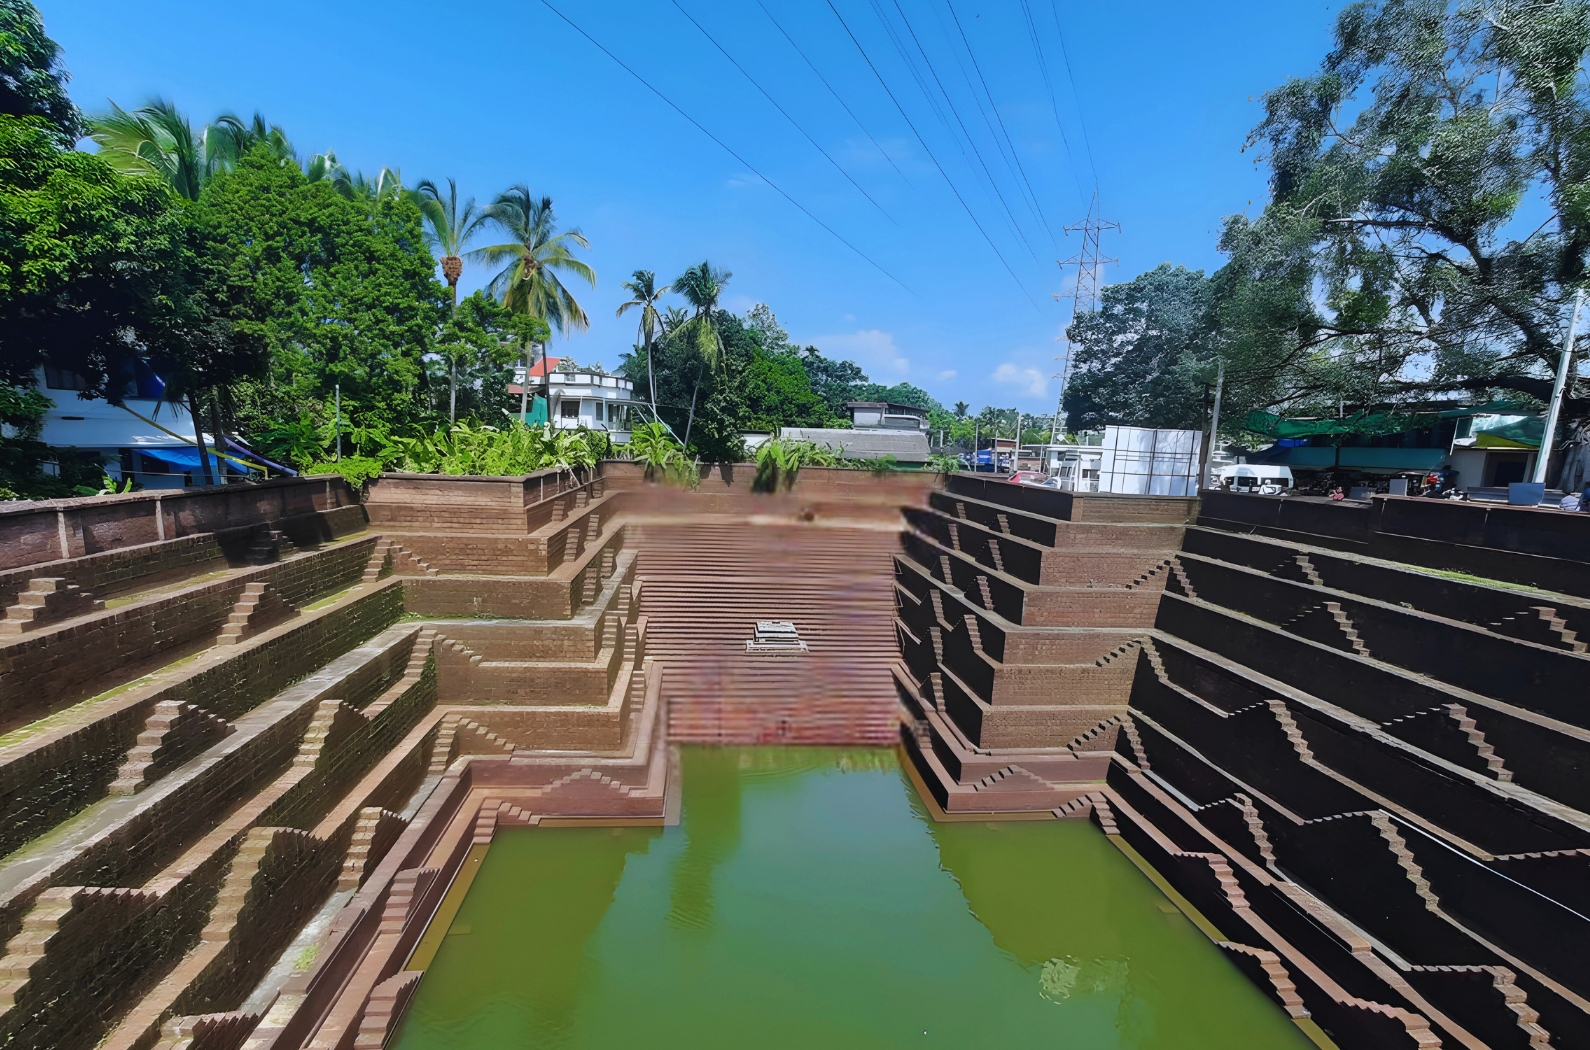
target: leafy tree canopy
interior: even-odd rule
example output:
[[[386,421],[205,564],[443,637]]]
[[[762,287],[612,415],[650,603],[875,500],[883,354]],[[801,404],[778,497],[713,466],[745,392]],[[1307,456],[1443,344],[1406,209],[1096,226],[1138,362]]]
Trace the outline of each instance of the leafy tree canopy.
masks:
[[[885,402],[910,406],[928,410],[943,410],[942,404],[926,391],[907,382],[903,382],[890,386],[874,383],[863,383],[856,388],[854,396],[850,400]]]
[[[258,365],[260,348],[230,326],[225,299],[187,210],[158,181],[123,177],[98,156],[59,150],[56,138],[39,118],[0,117],[0,365],[9,384],[31,385],[34,370],[46,362],[81,375],[85,395],[120,400],[140,361],[154,366],[175,394],[214,377],[246,373]]]
[[[803,362],[807,371],[812,389],[827,403],[830,413],[836,418],[848,421],[848,412],[845,407],[847,402],[857,400],[859,392],[870,382],[861,368],[852,361],[831,359],[823,356],[816,347],[809,346],[803,349]]]
[[[59,45],[46,35],[38,9],[28,0],[0,0],[0,115],[42,118],[59,146],[70,146],[81,130],[81,115],[67,96],[66,85],[69,78],[61,64]]]
[[[270,375],[238,391],[239,419],[246,426],[261,426],[307,412],[322,421],[330,419],[334,389],[340,384],[344,417],[377,411],[387,426],[399,428],[427,416],[425,356],[433,350],[446,305],[415,203],[398,195],[364,201],[349,200],[325,180],[311,182],[296,164],[261,146],[244,155],[234,171],[215,174],[204,188],[196,211],[217,258],[235,323],[269,349]]]
[[[1364,0],[1339,13],[1334,46],[1315,76],[1291,81],[1265,95],[1266,116],[1249,140],[1264,149],[1271,169],[1272,201],[1258,219],[1229,219],[1222,244],[1233,261],[1215,280],[1222,353],[1254,407],[1322,408],[1343,399],[1366,405],[1417,391],[1482,385],[1505,372],[1554,371],[1573,288],[1582,284],[1590,235],[1590,103],[1581,63],[1590,42],[1590,5],[1583,1],[1450,3],[1440,0]],[[1529,199],[1545,200],[1544,223],[1523,214]]]
[[[1228,218],[1219,245],[1229,262],[1209,278],[1165,267],[1104,292],[1101,310],[1072,324],[1077,367],[1064,398],[1073,429],[1110,422],[1186,426],[1202,420],[1202,388],[1223,361],[1226,377],[1222,419],[1232,434],[1252,409],[1304,415],[1335,414],[1339,405],[1385,405],[1439,391],[1507,389],[1538,395],[1554,370],[1574,291],[1583,285],[1590,238],[1590,96],[1581,65],[1590,43],[1590,1],[1363,0],[1344,9],[1336,20],[1334,45],[1315,75],[1291,80],[1264,96],[1265,117],[1248,138],[1270,168],[1272,198],[1261,215]]]
[[[435,360],[440,370],[432,377],[430,388],[436,401],[431,411],[438,416],[447,415],[448,366],[455,366],[458,385],[457,414],[462,417],[472,417],[490,425],[502,425],[507,415],[517,416],[520,396],[507,391],[516,364],[531,344],[545,342],[550,336],[549,326],[543,320],[508,310],[483,291],[476,291],[457,304],[435,340]]]
[[[1211,283],[1202,273],[1166,263],[1128,282],[1104,287],[1098,311],[1080,315],[1067,331],[1073,357],[1071,376],[1063,396],[1068,427],[1077,431],[1098,430],[1109,424],[1152,427],[1198,428],[1203,426],[1201,368],[1210,358],[1210,326]]]

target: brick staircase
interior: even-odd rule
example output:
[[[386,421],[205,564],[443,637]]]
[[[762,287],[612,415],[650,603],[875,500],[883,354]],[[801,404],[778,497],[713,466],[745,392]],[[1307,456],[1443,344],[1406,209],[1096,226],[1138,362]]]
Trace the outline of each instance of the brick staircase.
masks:
[[[247,638],[296,616],[298,612],[269,583],[251,582],[245,586],[243,593],[231,612],[216,641],[220,645],[235,645]]]
[[[297,549],[292,540],[282,531],[270,527],[258,531],[248,550],[246,559],[249,564],[258,565],[273,563],[296,553]]]
[[[0,635],[18,635],[61,620],[98,611],[104,603],[62,577],[32,578],[27,588],[19,594],[17,602],[6,609],[4,619],[0,619]]]
[[[894,660],[891,558],[896,542],[892,534],[881,530],[790,525],[746,525],[706,522],[695,525],[635,525],[641,608],[648,621],[648,652],[665,666],[663,690],[669,706],[668,734],[671,740],[706,743],[892,744],[898,737],[898,705],[890,670]],[[791,620],[809,649],[794,656],[746,652],[745,644],[758,620]]]
[[[167,700],[158,703],[109,788],[111,795],[130,795],[142,790],[162,772],[232,732],[234,727],[225,719],[188,702]]]

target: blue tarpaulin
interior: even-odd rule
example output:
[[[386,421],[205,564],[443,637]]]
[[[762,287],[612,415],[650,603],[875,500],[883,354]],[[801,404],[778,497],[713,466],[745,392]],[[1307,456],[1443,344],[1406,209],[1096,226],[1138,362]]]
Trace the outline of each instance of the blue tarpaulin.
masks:
[[[163,447],[141,447],[136,450],[144,456],[158,460],[176,468],[180,471],[200,470],[200,462],[197,449],[192,447],[165,446]],[[239,468],[216,455],[211,450],[212,470],[215,463],[219,462],[235,473],[239,472]]]
[[[192,448],[168,447],[158,448],[140,448],[136,450],[142,455],[185,470],[199,468],[200,462],[197,450]]]

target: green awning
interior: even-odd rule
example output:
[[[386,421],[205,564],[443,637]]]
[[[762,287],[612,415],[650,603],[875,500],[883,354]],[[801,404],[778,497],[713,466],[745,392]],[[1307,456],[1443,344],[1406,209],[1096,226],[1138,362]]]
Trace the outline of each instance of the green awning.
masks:
[[[1365,470],[1391,472],[1432,470],[1441,466],[1446,456],[1445,450],[1440,448],[1387,448],[1312,446],[1267,449],[1249,458],[1251,462],[1281,465],[1303,469],[1326,469]]]
[[[1509,448],[1534,450],[1539,448],[1544,430],[1544,419],[1539,416],[1529,416],[1523,419],[1478,431],[1474,435],[1474,448]]]
[[[1444,409],[1361,412],[1342,418],[1311,418],[1285,419],[1274,413],[1259,411],[1250,412],[1244,419],[1244,429],[1278,439],[1286,439],[1321,436],[1389,434],[1430,427],[1438,420],[1462,418],[1479,415],[1531,413],[1538,410],[1518,402],[1495,401],[1480,405]]]

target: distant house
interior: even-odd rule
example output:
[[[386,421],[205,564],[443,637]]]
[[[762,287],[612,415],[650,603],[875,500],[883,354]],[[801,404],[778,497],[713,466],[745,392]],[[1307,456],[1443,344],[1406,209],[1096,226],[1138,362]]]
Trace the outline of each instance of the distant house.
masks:
[[[851,415],[852,425],[854,429],[920,431],[924,433],[928,430],[928,411],[914,406],[881,402],[858,402],[845,404]]]
[[[912,406],[878,402],[847,402],[852,422],[852,429],[787,427],[780,429],[782,439],[809,441],[832,449],[845,459],[868,460],[891,458],[899,465],[909,467],[925,465],[930,455],[927,435],[928,423],[926,410]]]
[[[528,389],[532,403],[527,414],[530,424],[550,423],[560,429],[584,428],[605,431],[618,443],[627,442],[634,423],[644,421],[646,404],[635,400],[632,382],[624,377],[607,374],[598,368],[579,368],[569,359],[552,357],[539,360],[529,368]],[[519,366],[507,391],[512,395],[522,395],[526,384],[525,369]]]

